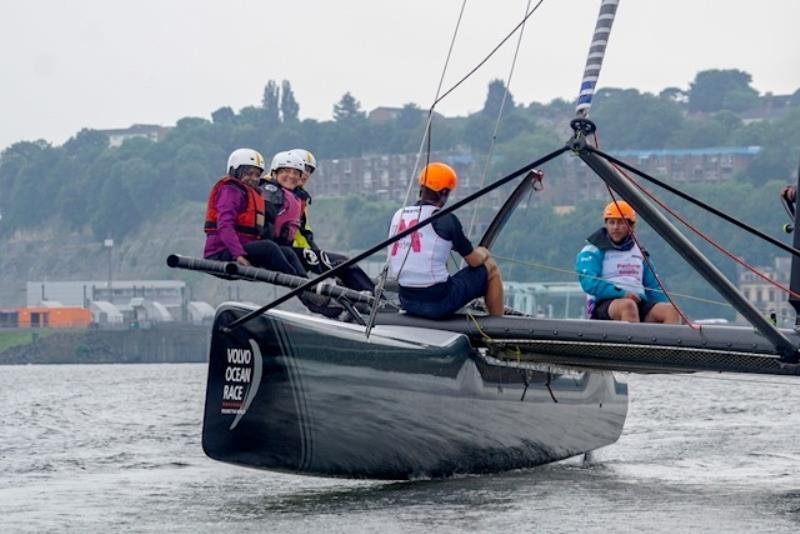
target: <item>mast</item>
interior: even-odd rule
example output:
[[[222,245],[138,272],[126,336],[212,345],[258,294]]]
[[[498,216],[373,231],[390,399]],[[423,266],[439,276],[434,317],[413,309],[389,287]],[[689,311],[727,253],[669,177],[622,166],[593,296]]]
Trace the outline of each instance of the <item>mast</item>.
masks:
[[[588,114],[605,55],[605,51],[620,0],[602,0],[595,28],[586,63],[576,108],[576,116],[586,118]]]

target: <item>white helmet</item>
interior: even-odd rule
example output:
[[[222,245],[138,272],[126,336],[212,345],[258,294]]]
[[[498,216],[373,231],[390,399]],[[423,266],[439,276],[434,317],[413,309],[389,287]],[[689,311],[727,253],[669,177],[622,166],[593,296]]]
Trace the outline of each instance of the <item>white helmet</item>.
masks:
[[[228,158],[227,168],[227,172],[236,171],[240,166],[247,165],[259,168],[263,171],[265,170],[265,159],[259,152],[253,149],[245,148],[240,148],[233,151]]]
[[[304,158],[295,151],[284,151],[278,153],[273,157],[270,168],[270,172],[274,172],[281,168],[289,168],[299,170],[301,173],[305,171],[305,165]]]
[[[305,149],[293,149],[290,151],[299,154],[304,161],[305,165],[311,167],[312,171],[316,170],[317,166],[316,158],[314,156],[311,152]]]

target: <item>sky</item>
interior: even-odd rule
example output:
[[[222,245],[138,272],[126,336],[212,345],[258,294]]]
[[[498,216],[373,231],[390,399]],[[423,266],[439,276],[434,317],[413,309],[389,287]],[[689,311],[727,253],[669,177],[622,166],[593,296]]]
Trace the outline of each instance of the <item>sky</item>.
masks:
[[[259,103],[267,80],[290,80],[303,118],[331,119],[333,105],[349,90],[366,110],[412,102],[427,110],[433,102],[463,0],[297,0],[276,2],[265,0],[0,0],[0,150],[19,140],[43,139],[59,145],[83,128],[124,128],[136,123],[171,125],[184,116],[208,117],[223,105],[238,109]],[[697,71],[714,68],[738,68],[751,73],[757,91],[784,94],[800,89],[800,0],[765,0],[759,3],[741,0],[621,0],[600,78],[599,86],[633,88],[656,93],[669,85],[687,89]],[[525,28],[510,87],[516,101],[524,103],[576,98],[600,0],[545,0]],[[473,67],[522,19],[529,0],[467,0],[443,83],[447,89]],[[464,115],[482,108],[489,80],[508,80],[517,39],[515,35],[479,72],[436,107],[445,116]]]

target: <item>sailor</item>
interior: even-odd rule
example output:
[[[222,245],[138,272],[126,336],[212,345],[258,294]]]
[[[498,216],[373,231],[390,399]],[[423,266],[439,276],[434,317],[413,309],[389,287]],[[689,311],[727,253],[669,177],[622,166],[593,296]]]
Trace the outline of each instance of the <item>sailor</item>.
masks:
[[[316,244],[308,215],[309,208],[312,203],[312,197],[305,187],[310,177],[315,171],[317,167],[316,159],[310,151],[303,149],[292,149],[291,152],[300,155],[304,162],[304,170],[297,186],[293,191],[300,200],[303,207],[299,229],[295,235],[292,245],[294,252],[303,264],[306,270],[320,274],[346,261],[348,257],[337,253],[323,250]],[[343,286],[359,291],[374,292],[374,284],[367,274],[358,266],[353,266],[340,272],[337,277]]]
[[[486,248],[481,246],[474,247],[464,233],[461,223],[455,215],[448,214],[391,245],[388,251],[390,272],[397,279],[400,287],[399,294],[401,304],[408,314],[436,319],[448,316],[474,299],[484,297],[489,314],[497,316],[503,315],[503,288],[499,269]],[[457,187],[457,176],[454,170],[444,163],[434,162],[426,166],[419,175],[420,193],[416,204],[398,210],[393,217],[389,233],[390,237],[430,217],[444,206],[450,193]],[[450,277],[446,265],[450,252],[454,249],[463,257],[469,265]]]
[[[627,321],[632,322],[679,323],[680,317],[677,310],[660,290],[656,277],[645,258],[648,254],[640,249],[633,238],[633,233],[637,214],[626,201],[616,200],[609,203],[603,210],[604,226],[589,236],[586,244],[576,257],[576,269],[581,286],[587,294],[587,316],[593,319]]]
[[[302,202],[292,193],[300,180],[304,167],[304,163],[300,155],[289,151],[283,151],[276,153],[272,160],[269,173],[261,179],[261,189],[265,203],[266,218],[262,234],[262,239],[275,242],[279,246],[281,253],[297,274],[304,276],[307,272],[292,250],[291,245],[300,226],[300,220],[302,213]]]
[[[246,266],[255,266],[291,274],[299,274],[288,261],[275,242],[260,240],[264,230],[266,209],[264,198],[258,188],[259,180],[265,169],[265,162],[263,156],[255,150],[241,147],[230,154],[227,165],[227,172],[212,188],[208,197],[204,228],[206,235],[204,250],[204,258],[222,261],[233,261]]]

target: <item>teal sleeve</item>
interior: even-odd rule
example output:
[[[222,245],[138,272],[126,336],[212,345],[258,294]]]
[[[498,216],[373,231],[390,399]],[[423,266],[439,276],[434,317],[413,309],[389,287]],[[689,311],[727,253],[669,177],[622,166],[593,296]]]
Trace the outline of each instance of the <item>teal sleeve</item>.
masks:
[[[602,280],[602,268],[604,253],[599,249],[593,245],[586,245],[576,257],[576,271],[578,275],[578,279],[584,292],[592,296],[597,300],[603,300],[623,297],[625,293],[622,289],[609,282]]]

